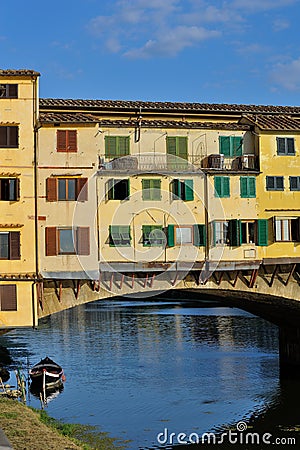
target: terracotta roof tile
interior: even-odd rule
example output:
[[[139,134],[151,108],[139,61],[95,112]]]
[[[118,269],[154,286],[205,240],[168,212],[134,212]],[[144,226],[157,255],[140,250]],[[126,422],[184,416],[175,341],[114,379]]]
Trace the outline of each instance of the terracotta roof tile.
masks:
[[[97,123],[98,119],[94,116],[88,114],[78,113],[63,113],[41,112],[39,116],[39,119],[41,123]]]
[[[141,101],[107,100],[67,99],[40,98],[40,109],[79,109],[120,110],[131,110],[137,113],[141,108],[141,112],[146,111],[170,111],[204,113],[245,113],[272,113],[295,114],[300,114],[300,107],[286,106],[258,105],[230,104],[220,104],[177,102],[163,102]]]
[[[250,122],[251,124],[255,125],[260,129],[266,131],[300,131],[300,121],[296,118],[291,117],[287,115],[249,115],[243,115],[240,123]]]
[[[18,70],[10,69],[0,69],[0,76],[6,77],[11,76],[40,76],[40,73],[33,70],[25,69],[16,69]]]

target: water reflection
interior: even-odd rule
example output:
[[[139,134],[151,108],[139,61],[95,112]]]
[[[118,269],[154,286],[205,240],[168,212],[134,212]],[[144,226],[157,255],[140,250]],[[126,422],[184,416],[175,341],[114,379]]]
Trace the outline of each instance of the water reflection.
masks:
[[[280,395],[278,364],[278,337],[277,328],[261,319],[233,308],[215,307],[195,302],[122,301],[114,300],[83,305],[42,320],[38,330],[19,330],[2,337],[1,344],[11,348],[15,360],[23,361],[25,355],[32,361],[47,355],[62,362],[67,378],[63,394],[48,405],[48,412],[57,418],[100,426],[114,436],[132,440],[132,449],[157,447],[156,436],[166,426],[174,432],[196,432],[201,433],[211,430],[221,429],[224,425],[257,415],[275,405]],[[32,398],[32,403],[35,407],[37,400]]]

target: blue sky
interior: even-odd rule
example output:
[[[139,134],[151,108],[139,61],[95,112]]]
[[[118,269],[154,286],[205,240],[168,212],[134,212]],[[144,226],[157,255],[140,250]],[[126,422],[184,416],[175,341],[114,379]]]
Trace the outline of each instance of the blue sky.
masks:
[[[41,72],[40,93],[41,97],[113,99],[157,101],[185,101],[192,102],[300,105],[300,0],[68,0],[46,2],[34,0],[16,0],[1,5],[1,24],[0,33],[1,69],[29,68]]]

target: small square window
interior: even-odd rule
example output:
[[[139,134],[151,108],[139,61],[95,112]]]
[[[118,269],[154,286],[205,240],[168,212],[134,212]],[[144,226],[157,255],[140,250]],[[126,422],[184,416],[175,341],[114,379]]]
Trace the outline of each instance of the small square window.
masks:
[[[193,244],[193,227],[191,226],[176,226],[175,229],[175,241],[177,245]]]
[[[58,229],[59,243],[59,254],[74,254],[76,253],[74,240],[73,236],[73,232],[72,228],[61,228],[63,229]]]

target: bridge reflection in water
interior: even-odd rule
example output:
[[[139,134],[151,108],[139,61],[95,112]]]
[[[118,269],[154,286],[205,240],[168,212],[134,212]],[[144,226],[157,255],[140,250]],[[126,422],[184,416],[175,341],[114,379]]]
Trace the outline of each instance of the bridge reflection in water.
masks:
[[[166,427],[171,431],[196,432],[201,433],[212,429],[219,431],[243,419],[262,430],[266,428],[272,434],[278,425],[292,427],[297,424],[298,413],[295,408],[300,390],[299,381],[279,380],[278,347],[278,331],[277,327],[259,318],[233,308],[226,307],[214,301],[192,301],[185,298],[180,301],[169,298],[148,300],[116,299],[86,304],[42,319],[38,330],[17,330],[5,336],[8,345],[19,358],[28,353],[33,361],[48,352],[64,365],[67,379],[63,393],[47,406],[51,415],[70,421],[99,425],[112,435],[132,439],[129,449],[158,448],[154,438]],[[292,389],[296,389],[295,400],[291,399]]]

